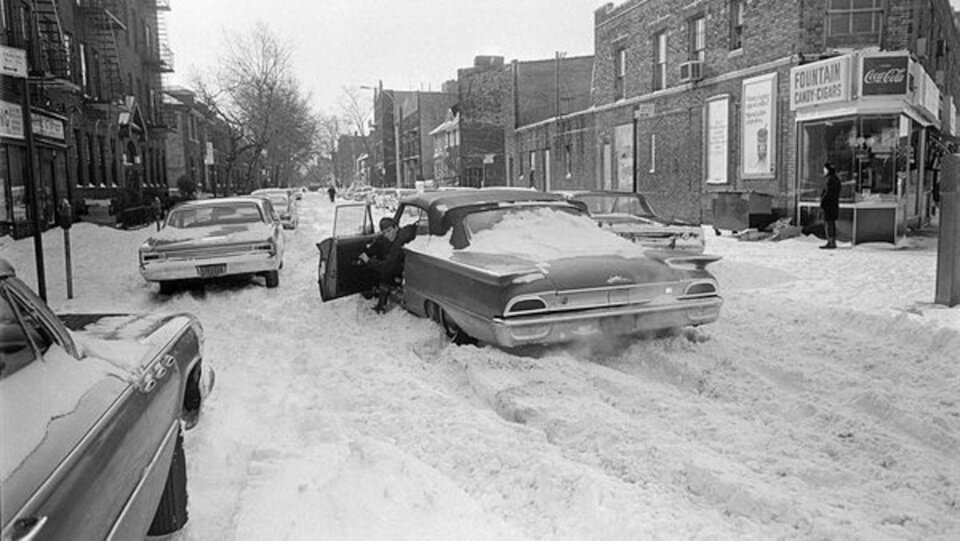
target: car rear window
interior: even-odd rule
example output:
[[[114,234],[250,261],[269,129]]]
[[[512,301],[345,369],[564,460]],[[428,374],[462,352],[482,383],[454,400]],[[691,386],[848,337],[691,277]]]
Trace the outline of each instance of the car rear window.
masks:
[[[222,225],[252,223],[262,222],[263,220],[259,207],[254,203],[243,203],[239,204],[202,206],[172,210],[166,225],[177,228],[186,228]]]

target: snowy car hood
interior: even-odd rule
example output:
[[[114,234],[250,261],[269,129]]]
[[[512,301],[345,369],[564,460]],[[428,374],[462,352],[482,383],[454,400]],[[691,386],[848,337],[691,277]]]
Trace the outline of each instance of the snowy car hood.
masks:
[[[261,223],[253,223],[249,224],[239,224],[219,225],[182,229],[167,227],[145,241],[145,246],[157,249],[173,249],[185,247],[192,247],[216,244],[227,244],[262,241],[270,238],[273,233],[273,225]]]

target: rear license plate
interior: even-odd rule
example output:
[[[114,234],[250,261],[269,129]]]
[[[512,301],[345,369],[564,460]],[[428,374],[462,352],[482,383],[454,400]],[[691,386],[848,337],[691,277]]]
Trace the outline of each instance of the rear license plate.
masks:
[[[210,265],[202,265],[196,266],[197,271],[199,276],[205,278],[213,277],[221,275],[226,272],[226,264],[214,264]]]

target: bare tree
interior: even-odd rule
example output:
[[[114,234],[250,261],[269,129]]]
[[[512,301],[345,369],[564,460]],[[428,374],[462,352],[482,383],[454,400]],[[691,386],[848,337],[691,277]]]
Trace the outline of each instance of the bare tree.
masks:
[[[247,35],[226,36],[226,40],[230,46],[214,82],[196,81],[201,100],[225,120],[230,129],[232,146],[230,152],[228,170],[243,169],[241,192],[265,184],[276,185],[287,184],[293,172],[307,163],[316,152],[319,133],[318,120],[309,107],[310,96],[302,91],[294,75],[291,63],[291,49],[272,34],[265,24],[258,21]]]

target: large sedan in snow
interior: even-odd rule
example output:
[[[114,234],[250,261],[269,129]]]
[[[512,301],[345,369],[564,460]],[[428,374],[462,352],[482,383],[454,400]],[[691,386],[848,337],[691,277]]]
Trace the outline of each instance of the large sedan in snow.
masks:
[[[651,248],[681,250],[699,254],[704,252],[705,242],[702,226],[679,219],[668,219],[657,214],[643,195],[638,193],[626,192],[589,190],[557,192],[567,197],[585,204],[594,220],[602,227],[630,240]]]
[[[197,423],[202,403],[213,383],[212,372],[203,366],[203,331],[198,320],[190,314],[149,315],[87,314],[57,315],[17,277],[11,265],[0,258],[0,494],[0,519],[3,540],[78,539],[143,539],[145,535],[167,535],[182,528],[187,520],[187,476],[182,433]]]
[[[278,287],[279,271],[283,264],[284,238],[279,217],[267,198],[243,196],[238,197],[189,201],[170,210],[164,228],[142,244],[139,251],[140,273],[147,281],[159,282],[161,293],[170,293],[178,281],[194,279],[212,279],[235,275],[262,275],[268,288]]]
[[[406,245],[402,302],[407,310],[438,322],[455,342],[481,341],[507,348],[572,341],[604,335],[620,335],[709,323],[717,320],[722,303],[716,279],[704,268],[718,257],[648,249],[596,226],[582,205],[561,195],[523,190],[493,189],[426,192],[402,200],[394,216],[400,225],[417,224],[417,238]],[[357,256],[375,235],[369,207],[348,204],[337,207],[332,237],[319,243],[319,287],[324,301],[370,289],[369,275],[358,268]]]

